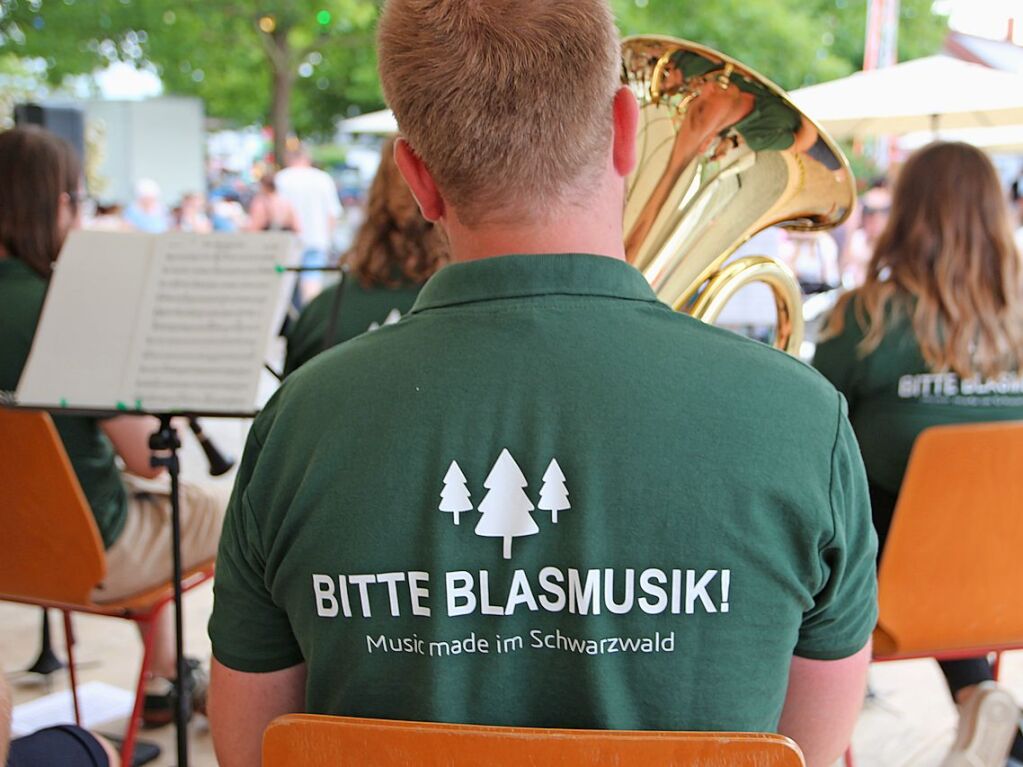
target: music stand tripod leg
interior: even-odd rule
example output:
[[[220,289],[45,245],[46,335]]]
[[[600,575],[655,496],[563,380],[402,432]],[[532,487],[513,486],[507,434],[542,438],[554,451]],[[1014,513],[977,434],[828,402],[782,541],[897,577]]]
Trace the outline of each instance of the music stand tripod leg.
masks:
[[[150,458],[152,466],[166,468],[170,477],[174,606],[176,663],[175,698],[175,721],[177,741],[177,767],[188,767],[188,753],[187,730],[189,700],[185,688],[185,664],[183,648],[182,573],[181,550],[179,475],[180,466],[177,451],[181,444],[170,415],[160,415],[160,429],[149,438],[149,447],[155,454]]]
[[[27,670],[29,672],[47,676],[60,669],[64,668],[65,664],[57,657],[53,649],[50,632],[47,608],[41,608],[42,618],[39,656]]]

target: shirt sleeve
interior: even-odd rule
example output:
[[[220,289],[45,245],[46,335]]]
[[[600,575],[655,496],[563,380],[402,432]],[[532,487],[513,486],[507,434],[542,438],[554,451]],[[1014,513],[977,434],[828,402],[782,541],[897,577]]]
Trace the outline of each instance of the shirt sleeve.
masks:
[[[257,435],[261,420],[271,415],[265,410],[254,424],[248,439],[238,476],[227,511],[219,545],[214,584],[214,605],[208,628],[214,656],[221,664],[238,671],[256,673],[269,672],[291,667],[303,661],[303,657],[286,612],[275,603],[270,592],[261,532],[256,515],[250,505],[247,492],[248,483],[258,463],[261,445]]]
[[[844,395],[850,407],[856,408],[856,394],[855,379],[861,360],[857,347],[863,338],[854,310],[854,300],[849,300],[835,310],[845,312],[844,324],[841,333],[819,343],[816,347],[812,365],[822,374]]]
[[[847,417],[844,399],[839,395],[838,424],[831,462],[830,498],[833,529],[831,538],[819,551],[822,586],[814,598],[814,605],[804,616],[795,652],[797,656],[819,660],[836,660],[855,654],[867,644],[877,621],[876,536],[872,523],[866,477],[858,446]]]

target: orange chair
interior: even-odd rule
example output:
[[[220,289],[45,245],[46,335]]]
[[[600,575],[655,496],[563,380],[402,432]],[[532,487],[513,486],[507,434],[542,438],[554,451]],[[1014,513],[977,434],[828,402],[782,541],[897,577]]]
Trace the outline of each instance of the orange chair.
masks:
[[[133,712],[127,728],[121,752],[123,764],[131,765],[143,699],[143,688],[152,646],[152,625],[161,608],[174,599],[171,582],[117,602],[98,604],[92,601],[91,592],[106,574],[106,556],[95,521],[50,417],[46,413],[24,412],[0,408],[0,531],[0,539],[5,543],[0,562],[0,600],[60,609],[63,614],[76,722],[80,723],[74,658],[71,612],[81,612],[133,620],[142,629],[144,649]],[[214,563],[208,562],[183,574],[183,589],[190,589],[212,577]]]
[[[996,662],[1001,651],[1023,648],[1023,595],[1020,556],[1023,551],[1023,422],[1005,422],[933,427],[921,432],[914,445],[879,569],[879,621],[873,637],[874,662],[926,657],[948,660],[995,654]]]
[[[407,767],[492,767],[617,765],[621,767],[668,767],[674,765],[690,767],[803,767],[804,760],[796,744],[781,735],[740,733],[568,730],[447,724],[306,715],[288,715],[274,720],[265,732],[263,743],[263,767]]]

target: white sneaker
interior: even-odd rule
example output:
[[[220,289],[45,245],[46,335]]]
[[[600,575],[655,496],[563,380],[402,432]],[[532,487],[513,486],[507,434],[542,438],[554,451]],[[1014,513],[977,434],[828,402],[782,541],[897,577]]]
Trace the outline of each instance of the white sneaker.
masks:
[[[1017,730],[1020,713],[1013,697],[1005,690],[993,682],[982,682],[967,703],[961,706],[956,738],[949,752],[939,767],[1004,767]]]

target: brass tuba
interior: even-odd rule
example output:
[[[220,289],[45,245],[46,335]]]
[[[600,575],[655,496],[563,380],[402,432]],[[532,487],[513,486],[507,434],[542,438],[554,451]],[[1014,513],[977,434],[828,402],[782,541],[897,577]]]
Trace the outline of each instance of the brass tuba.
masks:
[[[828,229],[840,224],[851,212],[855,199],[854,177],[842,152],[824,131],[798,109],[778,86],[728,56],[694,43],[668,37],[638,36],[623,41],[623,82],[632,89],[640,103],[637,168],[628,180],[625,220],[626,253],[629,262],[641,270],[663,302],[712,323],[726,303],[743,285],[761,281],[771,286],[778,312],[776,346],[797,354],[803,333],[800,287],[789,268],[767,256],[749,256],[725,263],[737,248],[755,234],[775,224],[798,232]]]

